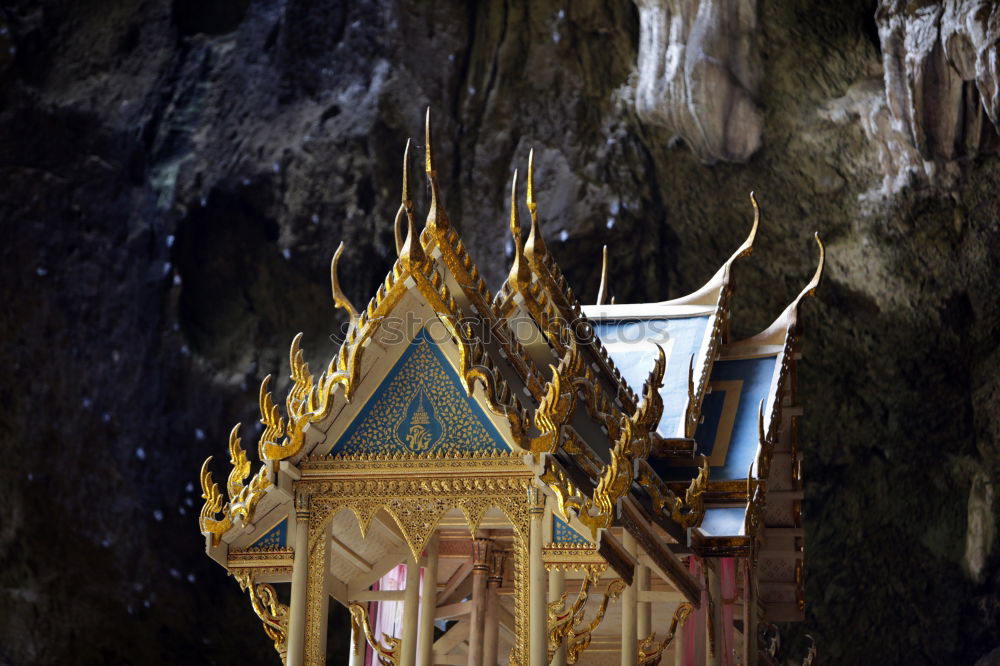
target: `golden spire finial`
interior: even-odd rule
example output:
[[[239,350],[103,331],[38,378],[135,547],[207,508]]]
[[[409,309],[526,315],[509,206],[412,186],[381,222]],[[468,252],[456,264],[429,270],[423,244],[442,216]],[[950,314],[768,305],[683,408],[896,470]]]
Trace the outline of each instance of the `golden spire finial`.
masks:
[[[412,213],[412,203],[409,199],[408,179],[406,175],[409,164],[409,153],[410,141],[408,140],[404,155],[404,179],[402,208],[405,209],[407,224],[407,233],[399,252],[399,259],[411,263],[423,263],[427,259],[420,239],[420,235],[416,228],[414,217]],[[428,224],[432,223],[431,218],[435,213],[436,204],[433,193],[436,188],[432,177],[432,198],[431,211],[428,216]],[[428,123],[429,121],[429,108],[428,110]],[[428,153],[430,151],[428,142]]]
[[[517,186],[518,172],[515,168],[512,181],[510,205],[510,228],[513,239],[514,257],[509,276],[521,286],[527,286],[530,282],[530,273],[529,268],[522,254],[521,239],[521,228],[518,210],[517,197]]]
[[[532,259],[539,260],[547,254],[547,249],[539,227],[537,213],[537,204],[534,197],[534,152],[532,148],[529,153],[526,200],[531,220],[529,235],[524,248],[525,254]]]
[[[429,179],[431,191],[431,201],[426,222],[427,227],[433,229],[446,229],[451,225],[441,204],[433,161],[432,150],[432,138],[430,114],[430,107],[426,109],[425,124],[425,171]]]
[[[425,115],[425,170],[428,175],[434,174],[432,151],[431,113],[430,107],[428,105]]]
[[[338,267],[340,258],[344,249],[343,240],[339,245],[332,259],[330,268],[332,293],[335,307],[344,309],[348,312],[352,325],[357,323],[359,315],[356,309],[344,293],[340,285],[338,273]]]
[[[412,211],[413,207],[410,197],[408,172],[409,174],[410,154],[411,141],[408,137],[404,152],[402,185],[401,204],[396,216],[394,224],[395,243],[397,255],[401,254],[404,240],[403,231],[403,216],[405,215],[412,219],[413,215]]]
[[[601,277],[599,289],[596,302],[597,305],[604,305],[608,299],[610,290],[609,281],[609,266],[607,245],[604,245],[602,251],[602,260]]]

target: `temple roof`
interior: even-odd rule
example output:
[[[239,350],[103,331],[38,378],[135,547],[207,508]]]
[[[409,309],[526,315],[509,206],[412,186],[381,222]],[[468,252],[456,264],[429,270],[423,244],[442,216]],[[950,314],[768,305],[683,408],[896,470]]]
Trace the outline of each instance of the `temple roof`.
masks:
[[[253,477],[236,428],[230,441],[229,503],[212,480],[209,459],[201,471],[205,504],[200,521],[211,554],[222,562],[229,550],[281,542],[283,520],[293,509],[293,482],[317,469],[361,469],[375,461],[454,461],[457,476],[464,466],[493,461],[511,474],[530,475],[535,485],[556,500],[559,512],[551,530],[562,539],[602,547],[616,525],[657,525],[663,568],[672,570],[680,589],[694,589],[672,554],[688,547],[687,533],[701,525],[701,537],[741,535],[735,525],[751,511],[754,479],[760,479],[774,431],[801,299],[818,285],[823,259],[813,281],[772,326],[751,339],[734,343],[727,341],[732,264],[752,252],[760,221],[758,206],[748,238],[701,289],[687,296],[662,303],[581,305],[542,239],[533,187],[533,155],[529,156],[526,203],[532,226],[522,247],[516,172],[512,186],[510,227],[515,239],[514,265],[495,298],[490,292],[446,212],[434,167],[428,114],[425,167],[432,197],[423,229],[418,231],[409,190],[409,141],[404,154],[402,201],[396,217],[398,258],[366,308],[357,310],[341,289],[336,268],[345,247],[339,247],[330,267],[334,305],[349,313],[352,327],[339,351],[317,378],[309,370],[296,335],[290,351],[292,385],[282,414],[263,381],[260,396],[262,431],[257,449],[262,463]],[[398,516],[384,549],[397,548],[404,541],[416,554],[423,545]],[[711,489],[719,482],[744,488],[737,506],[711,506]],[[372,517],[359,515],[362,535]]]

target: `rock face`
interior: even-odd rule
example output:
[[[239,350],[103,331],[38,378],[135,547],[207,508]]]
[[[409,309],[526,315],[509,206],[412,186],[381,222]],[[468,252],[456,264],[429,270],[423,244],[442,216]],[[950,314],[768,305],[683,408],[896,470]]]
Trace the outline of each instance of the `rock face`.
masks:
[[[256,423],[256,388],[263,375],[288,376],[287,345],[300,329],[310,362],[326,363],[341,323],[329,297],[328,262],[340,239],[347,245],[340,276],[355,303],[373,293],[391,263],[402,145],[419,131],[424,106],[434,107],[439,170],[447,208],[488,281],[496,286],[508,268],[504,203],[511,172],[536,148],[539,208],[548,242],[579,295],[595,297],[601,245],[607,242],[618,301],[667,299],[697,288],[741,241],[751,221],[747,192],[756,190],[766,216],[759,247],[736,271],[735,336],[764,328],[809,278],[813,229],[827,240],[828,274],[817,300],[806,306],[807,344],[799,391],[806,412],[799,435],[807,474],[807,623],[783,629],[788,656],[800,658],[811,632],[828,663],[971,664],[1000,644],[996,481],[1000,467],[1000,337],[997,118],[997,10],[993,3],[739,2],[417,3],[384,0],[348,5],[310,0],[110,0],[103,3],[13,0],[0,9],[0,214],[3,242],[0,448],[9,462],[0,469],[0,663],[275,663],[275,653],[237,585],[205,557],[197,526],[197,468],[210,453],[221,458],[233,422]],[[333,618],[330,663],[342,662],[347,622]]]
[[[686,142],[700,159],[710,163],[718,160],[745,162],[760,146],[763,118],[755,102],[761,70],[758,40],[756,0],[725,2],[717,0],[637,0],[640,22],[635,108],[640,119],[675,133]]]
[[[993,2],[972,0],[948,0],[942,4],[896,0],[881,2],[876,13],[884,69],[885,101],[892,122],[888,128],[884,123],[866,126],[867,135],[880,143],[884,152],[897,154],[896,163],[885,171],[890,191],[896,191],[910,184],[955,187],[964,161],[976,157],[985,144],[995,143],[996,128],[1000,119],[1000,70],[998,38],[1000,34],[1000,6]]]

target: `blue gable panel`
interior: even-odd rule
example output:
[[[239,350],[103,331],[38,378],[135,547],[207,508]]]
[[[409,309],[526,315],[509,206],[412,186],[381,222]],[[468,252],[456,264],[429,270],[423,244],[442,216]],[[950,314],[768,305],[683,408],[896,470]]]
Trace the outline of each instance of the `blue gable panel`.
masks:
[[[557,545],[568,545],[586,547],[592,546],[591,542],[579,533],[567,523],[557,516],[553,514],[552,519],[552,542]]]
[[[758,443],[758,409],[760,401],[769,399],[777,357],[769,356],[761,358],[737,360],[720,360],[714,364],[710,382],[735,382],[738,386],[738,401],[731,429],[719,427],[723,411],[730,390],[716,389],[705,397],[702,413],[705,419],[698,427],[695,436],[700,452],[710,455],[719,447],[728,447],[724,464],[711,466],[710,480],[724,480],[745,479],[751,463],[756,455]],[[688,480],[694,476],[695,470],[693,466],[666,466],[662,460],[651,459],[650,463],[663,479],[673,481]]]
[[[510,452],[509,446],[477,403],[467,395],[458,375],[426,330],[421,330],[332,449],[331,455],[343,454],[353,456],[370,454],[444,455]]]
[[[696,360],[707,333],[708,315],[690,317],[593,322],[595,332],[608,349],[610,356],[630,386],[639,394],[657,358],[657,352],[653,343],[660,343],[669,353],[662,387],[660,393],[664,403],[664,410],[657,431],[663,437],[682,436],[682,425],[687,403],[688,389],[688,370],[691,356],[695,355]],[[700,370],[696,366],[696,379]]]
[[[254,542],[249,548],[249,550],[284,548],[287,544],[287,520],[283,520]]]
[[[704,397],[701,413],[703,419],[696,429],[695,438],[698,445],[698,453],[711,456],[715,449],[720,422],[725,404],[727,391],[714,389]]]

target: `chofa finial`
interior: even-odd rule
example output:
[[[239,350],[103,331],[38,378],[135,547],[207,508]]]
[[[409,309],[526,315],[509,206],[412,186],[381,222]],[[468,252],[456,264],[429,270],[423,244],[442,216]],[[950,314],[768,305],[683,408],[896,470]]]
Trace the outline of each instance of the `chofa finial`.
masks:
[[[596,302],[597,305],[605,305],[608,301],[610,289],[609,282],[609,266],[607,245],[604,245],[602,251],[602,259],[601,276],[599,289]]]
[[[420,240],[420,235],[417,230],[412,210],[412,202],[409,198],[409,188],[408,179],[410,142],[409,138],[404,151],[403,180],[403,188],[401,209],[405,209],[407,228],[405,240],[400,244],[399,251],[400,260],[412,263],[422,263],[427,259]],[[397,242],[400,235],[397,231]],[[428,165],[431,159],[428,155]],[[432,209],[435,204],[432,200]]]
[[[394,224],[395,244],[397,255],[401,253],[404,241],[403,228],[403,221],[404,215],[408,217],[412,220],[413,216],[412,208],[413,208],[409,187],[409,172],[411,139],[408,138],[405,146],[403,163],[401,204],[396,216]]]
[[[529,235],[524,248],[526,256],[533,260],[539,260],[547,254],[547,249],[539,227],[537,212],[537,205],[534,195],[534,152],[532,148],[529,153],[526,200],[531,222]]]
[[[352,325],[357,323],[359,315],[356,309],[344,293],[340,285],[338,271],[339,261],[344,249],[343,240],[339,245],[332,259],[330,269],[332,293],[335,307],[345,309],[349,315]]]
[[[512,181],[510,205],[510,229],[513,239],[514,257],[510,272],[510,277],[522,285],[527,285],[530,281],[530,272],[527,264],[523,256],[521,244],[521,228],[517,200],[517,187],[518,171],[515,169]]]
[[[451,225],[441,203],[433,161],[430,107],[428,106],[425,117],[425,171],[429,180],[431,191],[431,201],[425,225],[430,229],[446,229]]]

